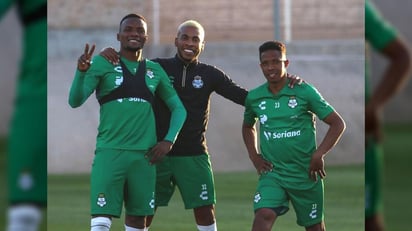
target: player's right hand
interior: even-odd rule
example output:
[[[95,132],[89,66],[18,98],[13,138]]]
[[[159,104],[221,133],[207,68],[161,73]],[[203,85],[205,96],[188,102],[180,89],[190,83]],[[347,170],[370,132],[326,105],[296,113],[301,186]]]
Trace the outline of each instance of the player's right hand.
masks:
[[[95,44],[93,44],[89,51],[89,45],[87,42],[85,46],[84,52],[79,58],[77,67],[79,71],[84,72],[85,72],[89,69],[92,56],[95,49]]]
[[[261,154],[259,154],[252,157],[251,158],[252,162],[254,165],[256,169],[258,174],[260,175],[265,174],[273,170],[273,164],[270,162],[264,159]]]

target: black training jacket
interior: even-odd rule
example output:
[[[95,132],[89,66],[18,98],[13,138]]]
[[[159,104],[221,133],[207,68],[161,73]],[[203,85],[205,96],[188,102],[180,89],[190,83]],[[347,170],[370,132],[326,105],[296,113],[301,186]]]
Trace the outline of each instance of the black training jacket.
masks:
[[[200,155],[204,153],[208,153],[205,134],[209,119],[210,99],[212,93],[214,92],[240,105],[244,105],[247,91],[236,84],[222,71],[216,67],[199,62],[190,63],[189,65],[185,65],[176,55],[174,58],[160,58],[152,60],[161,65],[168,75],[172,83],[187,111],[187,118],[169,155],[170,156],[177,156]],[[155,98],[154,108],[156,119],[157,132],[158,140],[162,140],[168,131],[170,119],[170,113],[163,101]]]

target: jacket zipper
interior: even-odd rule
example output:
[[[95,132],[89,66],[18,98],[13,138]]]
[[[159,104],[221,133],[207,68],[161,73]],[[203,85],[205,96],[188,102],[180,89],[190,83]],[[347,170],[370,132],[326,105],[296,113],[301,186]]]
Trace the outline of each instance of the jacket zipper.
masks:
[[[187,66],[184,65],[183,67],[182,82],[182,87],[185,87],[186,79]]]

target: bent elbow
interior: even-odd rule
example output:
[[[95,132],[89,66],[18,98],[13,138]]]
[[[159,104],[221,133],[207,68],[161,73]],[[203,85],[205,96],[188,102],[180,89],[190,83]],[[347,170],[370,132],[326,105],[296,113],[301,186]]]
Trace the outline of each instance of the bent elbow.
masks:
[[[69,104],[71,108],[76,108],[80,106],[80,104],[74,100],[70,99],[68,100],[68,104]]]

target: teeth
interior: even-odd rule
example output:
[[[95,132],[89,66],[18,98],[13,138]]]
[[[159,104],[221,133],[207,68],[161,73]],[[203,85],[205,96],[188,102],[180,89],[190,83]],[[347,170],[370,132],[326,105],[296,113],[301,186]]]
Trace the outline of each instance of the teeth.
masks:
[[[193,51],[188,49],[184,49],[184,51],[190,53],[195,53]]]

